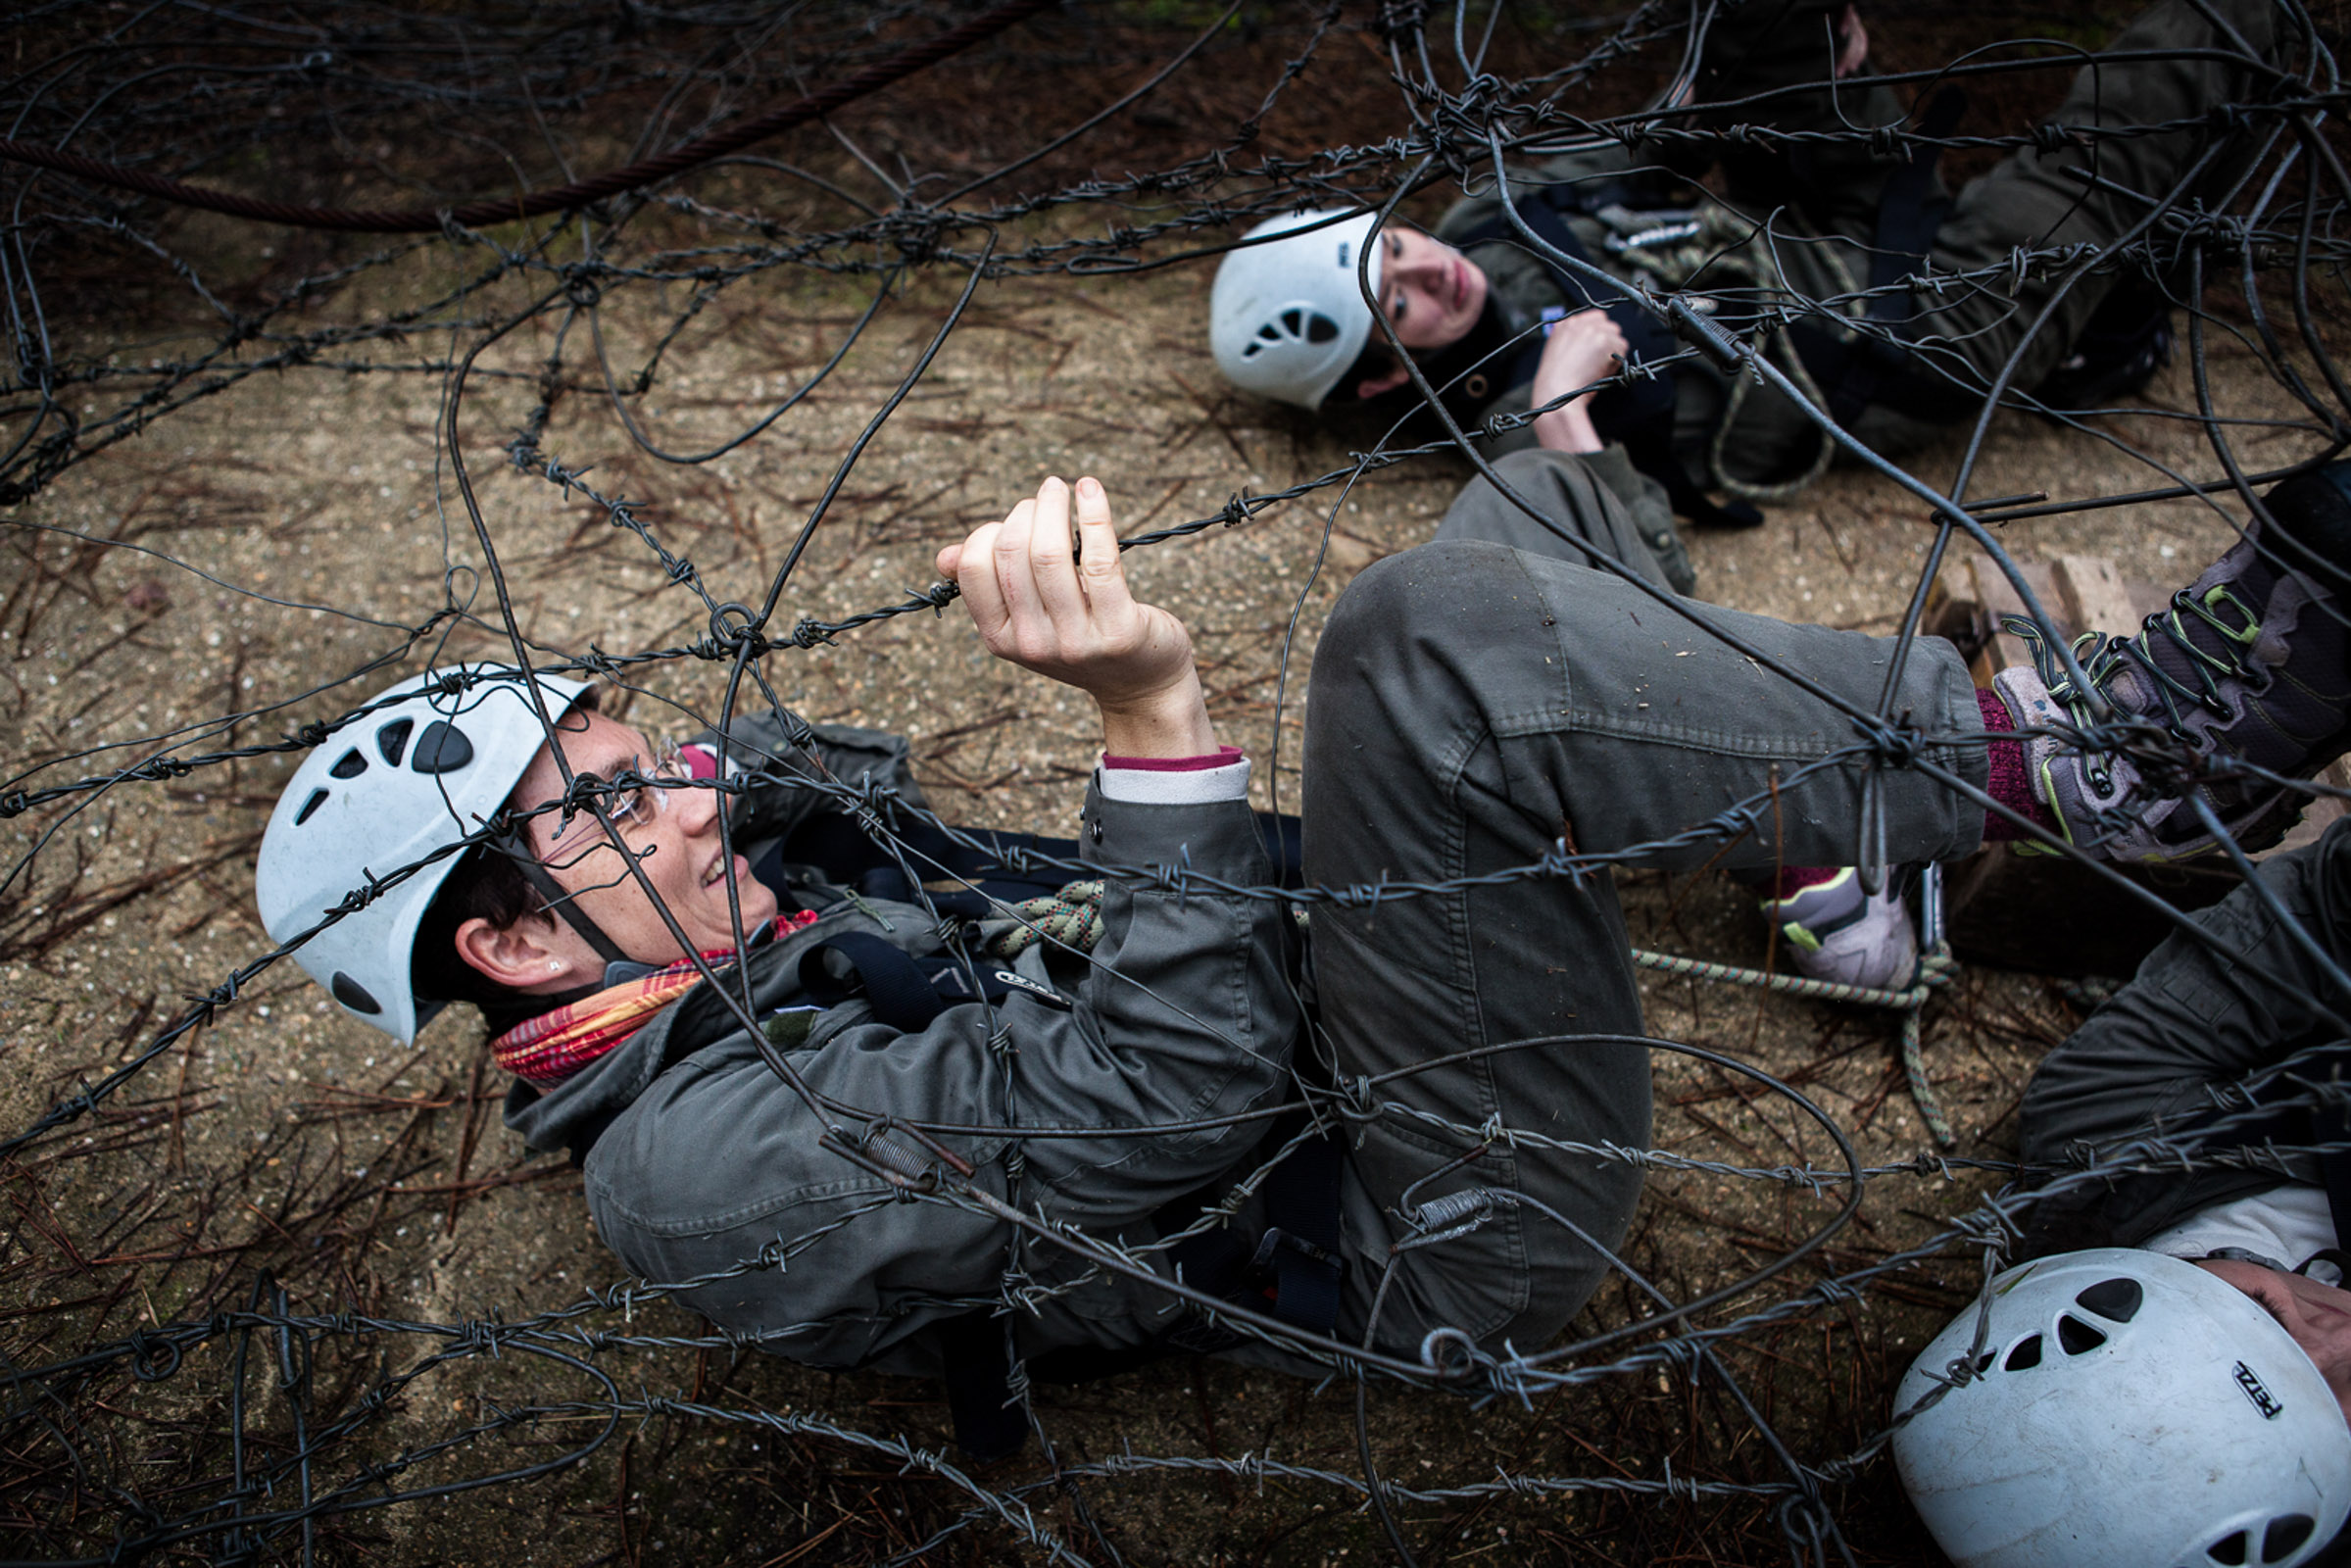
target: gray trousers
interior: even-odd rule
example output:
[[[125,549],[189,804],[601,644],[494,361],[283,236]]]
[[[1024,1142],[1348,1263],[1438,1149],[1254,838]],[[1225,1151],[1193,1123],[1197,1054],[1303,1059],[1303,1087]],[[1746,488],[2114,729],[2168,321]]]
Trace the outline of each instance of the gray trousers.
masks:
[[[1600,454],[1577,455],[1537,448],[1512,451],[1491,465],[1503,483],[1534,507],[1536,515],[1501,492],[1481,472],[1456,496],[1435,534],[1437,542],[1485,541],[1587,565],[1613,561],[1641,578],[1679,593],[1690,592],[1696,581],[1660,486],[1634,468],[1623,447],[1610,447]]]
[[[1947,275],[1992,269],[1992,279],[1913,292],[1912,307],[1899,323],[1924,360],[1962,385],[1987,387],[2014,362],[2009,391],[2030,393],[2072,352],[2087,320],[2126,272],[2045,263],[2019,275],[2007,270],[2021,251],[2078,247],[2078,257],[2111,251],[2151,216],[2154,203],[2180,200],[2223,207],[2261,150],[2265,122],[2221,130],[2204,120],[2216,105],[2259,101],[2275,78],[2236,60],[2119,61],[2100,55],[2082,67],[2050,124],[2105,127],[2188,122],[2166,135],[2115,136],[2017,152],[1963,188],[1930,247],[1930,271]],[[2275,0],[2162,0],[2135,19],[2105,53],[2201,49],[2279,59],[2299,36]],[[1753,388],[1725,438],[1722,462],[1736,478],[1762,483],[1800,471],[1821,439],[1810,417],[1776,389]],[[1840,230],[1818,240],[1779,234],[1751,242],[1769,246],[1789,293],[1825,299],[1835,292],[1814,250],[1837,250],[1856,276],[1867,282],[1875,234],[1875,203],[1844,204]],[[1859,441],[1889,457],[1915,449],[1942,429],[1949,414],[1923,418],[1879,401],[1864,408],[1849,427]],[[1698,441],[1708,440],[1721,414],[1720,391],[1702,378],[1684,377],[1682,420]],[[1804,123],[1803,99],[1777,117]],[[2012,129],[1969,122],[1962,133]],[[1747,86],[1735,80],[1722,90],[1735,97]],[[2183,275],[2166,279],[2176,290],[2187,286]]]
[[[1708,607],[1566,560],[1578,552],[1546,535],[1546,554],[1456,535],[1375,564],[1349,586],[1328,621],[1313,666],[1301,802],[1305,876],[1316,885],[1366,888],[1453,882],[1533,865],[1563,839],[1582,853],[1625,849],[1671,837],[1740,803],[1762,803],[1756,825],[1720,858],[1730,867],[1851,862],[1867,767],[1856,759],[1793,782],[1797,768],[1856,744],[1848,715],[1778,671],[1790,668],[1858,709],[1875,707],[1894,650],[1891,642]],[[1319,1049],[1363,1108],[1343,1183],[1343,1223],[1349,1267],[1340,1332],[1410,1356],[1431,1329],[1450,1325],[1492,1348],[1537,1348],[1570,1319],[1598,1285],[1631,1218],[1641,1179],[1631,1164],[1513,1144],[1489,1127],[1593,1145],[1646,1146],[1651,1125],[1648,1059],[1643,1029],[1626,931],[1607,871],[1512,879],[1355,906],[1317,906],[1309,936],[1319,1005]],[[1982,725],[1969,675],[1948,644],[1923,639],[1911,652],[1893,705],[1932,742],[1926,754],[1980,789],[1985,774]],[[1981,840],[1982,808],[1906,767],[1881,773],[1888,858],[1907,860],[1964,856]],[[1516,1195],[1467,1235],[1403,1250],[1419,1203],[1476,1187]],[[1616,526],[1599,490],[1568,484],[1554,492],[1568,533],[1596,542]],[[1643,863],[1690,868],[1716,855],[1720,837],[1650,852]],[[1415,1070],[1448,1055],[1527,1040],[1547,1042]]]
[[[2257,124],[2224,133],[2200,123],[2162,135],[2102,137],[2093,145],[2018,152],[1962,189],[1934,242],[1930,262],[1937,273],[2004,267],[2019,247],[2086,247],[2108,251],[2151,216],[2154,202],[2193,198],[2223,206],[2261,144]],[[2074,267],[2044,268],[2015,283],[1976,284],[1940,296],[1920,292],[1914,331],[1945,365],[1955,357],[1971,379],[1987,385],[2014,360],[2013,391],[2031,391],[2070,353],[2090,316],[2124,274],[2110,269],[2070,279]],[[2215,106],[2264,97],[2268,75],[2226,59],[2102,63],[2095,58],[2081,69],[2052,124],[2108,127],[2197,121]],[[2204,0],[2220,26],[2188,0],[2165,0],[2139,16],[2106,52],[2195,49],[2278,55],[2288,29],[2276,0]],[[1857,420],[1856,435],[1879,451],[1901,451],[1932,428],[1876,406]]]

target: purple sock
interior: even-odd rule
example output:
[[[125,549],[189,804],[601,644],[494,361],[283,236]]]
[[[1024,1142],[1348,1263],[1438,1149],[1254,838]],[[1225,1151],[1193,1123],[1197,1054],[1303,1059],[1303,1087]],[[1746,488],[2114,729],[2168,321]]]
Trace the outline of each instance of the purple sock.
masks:
[[[2032,794],[2029,778],[2026,742],[2019,740],[1994,740],[1987,745],[1988,779],[1986,788],[1989,795],[2044,830],[2055,832],[2057,824],[2049,812]],[[2006,704],[1992,690],[1980,688],[1976,692],[1985,731],[1998,734],[2011,734],[2016,727]],[[2025,836],[2025,832],[2000,814],[1985,812],[1984,841],[1989,842],[2009,841]]]
[[[1780,869],[1769,885],[1764,896],[1774,901],[1788,899],[1805,888],[1833,880],[1843,868],[1836,866],[1785,866]]]

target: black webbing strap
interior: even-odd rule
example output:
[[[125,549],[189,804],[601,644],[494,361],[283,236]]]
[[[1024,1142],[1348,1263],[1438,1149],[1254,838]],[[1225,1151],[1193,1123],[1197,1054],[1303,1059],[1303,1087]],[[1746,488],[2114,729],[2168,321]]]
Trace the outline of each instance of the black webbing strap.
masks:
[[[1873,403],[1884,403],[1899,412],[1934,421],[1959,411],[1969,401],[1963,390],[1938,378],[1917,374],[1915,355],[1905,342],[1916,308],[1911,290],[1896,285],[1922,268],[1953,204],[1948,197],[1929,197],[1941,150],[1938,143],[1954,129],[1966,110],[1966,94],[1955,86],[1943,88],[1929,105],[1920,124],[1920,140],[1881,194],[1868,286],[1872,294],[1857,330],[1843,336],[1810,321],[1792,324],[1788,333],[1804,365],[1826,394],[1831,416],[1846,426]]]
[[[527,840],[517,831],[509,834],[504,843],[493,847],[492,853],[505,853],[525,880],[540,897],[548,910],[568,924],[607,965],[606,984],[610,986],[651,971],[656,965],[636,964],[601,927],[578,906],[575,896],[561,886],[534,854]],[[615,969],[636,971],[614,975]]]
[[[800,985],[810,1002],[827,1008],[862,995],[877,1021],[906,1034],[921,1031],[951,1006],[982,999],[995,1004],[1018,992],[1065,1011],[1071,1002],[1044,984],[982,958],[968,962],[949,953],[916,957],[872,933],[851,932],[815,945],[801,956]]]
[[[1665,487],[1673,511],[1702,524],[1738,528],[1759,525],[1763,514],[1742,502],[1724,506],[1713,501],[1687,471],[1673,451],[1676,393],[1672,372],[1602,389],[1590,405],[1593,427],[1603,440],[1622,445],[1636,468]],[[1679,346],[1668,326],[1617,289],[1596,288],[1582,275],[1537,252],[1570,314],[1596,306],[1605,312],[1625,335],[1630,353],[1644,363],[1658,364],[1677,352]],[[1581,212],[1594,196],[1580,186],[1554,185],[1512,205],[1537,237],[1565,255],[1590,264],[1592,259],[1558,205],[1564,200]],[[1462,387],[1466,404],[1483,406],[1494,388],[1532,384],[1546,341],[1540,334],[1517,349],[1499,372],[1489,368],[1485,384]],[[1455,240],[1461,250],[1499,240],[1517,243],[1520,237],[1505,218],[1497,215]]]

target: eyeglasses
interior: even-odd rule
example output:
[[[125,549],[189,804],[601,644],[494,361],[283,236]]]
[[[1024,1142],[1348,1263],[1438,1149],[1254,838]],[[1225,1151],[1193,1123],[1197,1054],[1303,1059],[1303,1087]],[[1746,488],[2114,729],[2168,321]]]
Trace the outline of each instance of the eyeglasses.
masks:
[[[651,828],[657,816],[667,810],[670,784],[687,782],[679,765],[680,748],[675,742],[665,741],[657,746],[651,767],[643,767],[635,758],[629,770],[650,781],[625,790],[617,790],[608,799],[607,811],[615,824],[625,829]]]
[[[604,798],[604,810],[612,823],[624,831],[648,829],[667,808],[670,788],[690,781],[680,763],[680,747],[676,742],[664,741],[657,747],[650,767],[637,756],[614,773],[613,778],[636,777],[647,782],[614,789]],[[559,843],[567,824],[559,824],[554,836]]]

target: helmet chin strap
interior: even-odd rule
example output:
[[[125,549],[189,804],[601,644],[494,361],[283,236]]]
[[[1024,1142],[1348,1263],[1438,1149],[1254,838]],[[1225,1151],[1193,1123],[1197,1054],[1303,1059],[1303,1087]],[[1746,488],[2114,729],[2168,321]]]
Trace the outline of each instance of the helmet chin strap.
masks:
[[[562,887],[519,836],[513,835],[506,850],[524,878],[541,897],[549,912],[555,913],[576,932],[605,962],[604,985],[612,987],[651,972],[657,967],[634,960],[580,907],[574,895]]]

